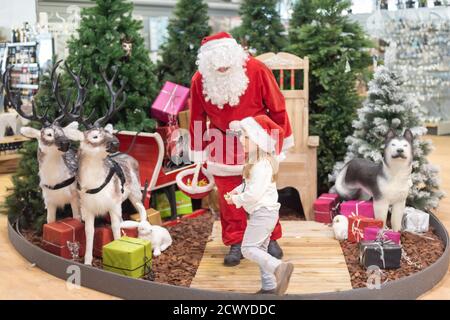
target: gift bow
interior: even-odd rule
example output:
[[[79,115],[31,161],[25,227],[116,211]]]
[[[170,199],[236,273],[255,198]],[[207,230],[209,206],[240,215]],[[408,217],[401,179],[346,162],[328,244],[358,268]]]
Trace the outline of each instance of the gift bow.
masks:
[[[381,228],[377,231],[376,240],[379,241],[383,241],[389,239],[386,233],[387,230],[386,230],[382,228]]]
[[[79,258],[80,243],[78,241],[70,242],[72,241],[67,241],[67,246],[72,256],[73,261],[74,260]]]
[[[174,98],[178,97],[175,95],[177,88],[178,90],[178,86],[176,83],[175,86],[172,90],[171,92],[170,92],[166,90],[162,89],[161,92],[168,94],[169,94],[169,99],[165,105],[163,109],[164,113],[166,111],[170,103],[172,106]]]
[[[359,242],[360,239],[364,238],[364,236],[363,232],[359,226],[361,221],[361,218],[356,218],[353,222],[352,224],[351,231],[354,236],[355,236],[357,242]]]

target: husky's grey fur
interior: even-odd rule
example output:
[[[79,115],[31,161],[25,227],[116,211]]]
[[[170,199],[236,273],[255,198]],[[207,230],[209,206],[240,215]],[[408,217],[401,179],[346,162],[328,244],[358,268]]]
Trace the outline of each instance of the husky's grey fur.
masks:
[[[389,208],[392,207],[391,224],[393,231],[401,231],[401,223],[409,190],[412,185],[411,174],[412,170],[413,148],[413,134],[408,128],[402,136],[397,136],[393,130],[390,130],[386,136],[383,161],[379,163],[375,163],[365,159],[353,159],[346,164],[338,175],[336,179],[335,189],[340,196],[345,199],[357,199],[364,195],[372,196],[374,204],[375,218],[381,220],[386,224]]]

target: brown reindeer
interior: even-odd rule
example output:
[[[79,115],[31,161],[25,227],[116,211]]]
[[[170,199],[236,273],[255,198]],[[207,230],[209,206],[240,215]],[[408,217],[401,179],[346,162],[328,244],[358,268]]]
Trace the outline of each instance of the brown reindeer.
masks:
[[[121,86],[116,92],[113,87],[118,71],[116,67],[112,78],[108,79],[106,73],[102,71],[102,77],[106,85],[111,98],[108,110],[105,116],[97,120],[92,124],[83,115],[83,107],[76,113],[65,113],[72,121],[79,121],[88,129],[82,132],[75,128],[68,130],[67,135],[71,140],[80,141],[79,154],[79,167],[77,177],[82,217],[85,222],[86,244],[85,264],[92,264],[92,255],[95,217],[109,213],[111,218],[111,226],[115,240],[120,238],[120,224],[122,220],[122,202],[128,198],[139,212],[142,223],[147,221],[145,209],[141,201],[142,197],[138,162],[132,157],[126,154],[118,153],[119,142],[113,131],[113,126],[106,123],[125,105],[126,95],[123,91],[126,83],[121,81]],[[117,99],[121,96],[121,102],[117,106]]]

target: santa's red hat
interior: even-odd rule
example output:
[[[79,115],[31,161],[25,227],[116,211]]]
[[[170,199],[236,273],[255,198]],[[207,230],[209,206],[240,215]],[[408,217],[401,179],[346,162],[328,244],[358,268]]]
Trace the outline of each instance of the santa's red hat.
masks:
[[[203,51],[208,50],[215,47],[225,45],[235,45],[238,43],[237,42],[229,33],[225,32],[220,32],[213,35],[208,36],[202,39],[201,44],[201,50]]]
[[[259,116],[245,118],[239,121],[232,121],[230,124],[230,129],[235,130],[244,130],[249,139],[260,147],[263,151],[277,155],[281,154],[284,137],[284,130],[266,115],[257,115]]]

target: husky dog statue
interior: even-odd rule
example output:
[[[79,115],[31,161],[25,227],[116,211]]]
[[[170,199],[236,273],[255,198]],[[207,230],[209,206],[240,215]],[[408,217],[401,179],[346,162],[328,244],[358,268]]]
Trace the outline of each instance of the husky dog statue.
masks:
[[[407,196],[412,184],[411,175],[412,169],[413,147],[413,134],[408,128],[402,136],[396,136],[395,132],[391,129],[386,135],[383,162],[377,163],[363,159],[353,159],[346,164],[338,175],[336,179],[335,189],[340,196],[345,199],[357,199],[363,194],[367,194],[373,198],[375,218],[383,221],[385,226],[389,209],[392,205],[391,226],[394,231],[400,231]]]

